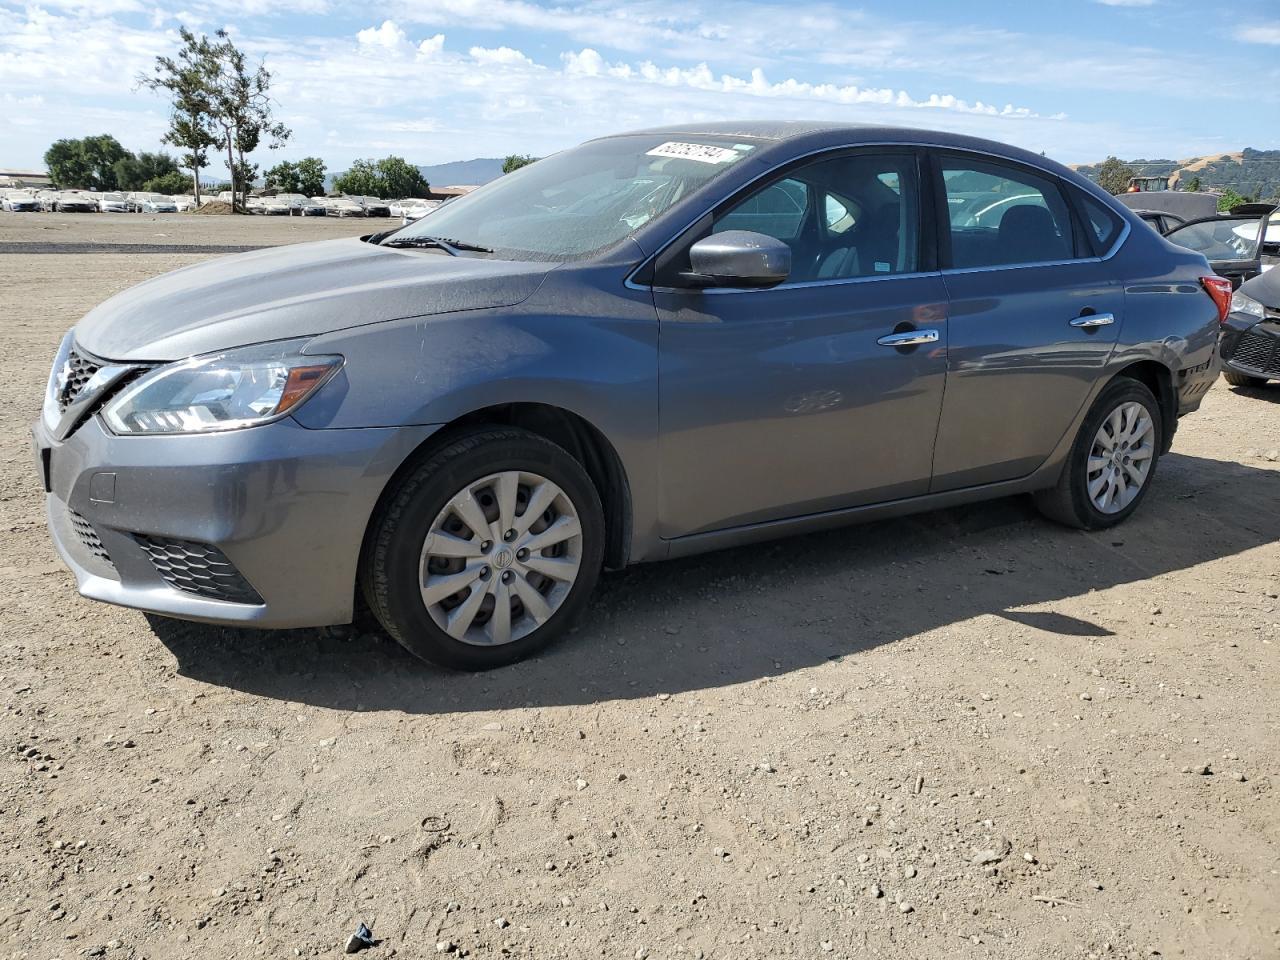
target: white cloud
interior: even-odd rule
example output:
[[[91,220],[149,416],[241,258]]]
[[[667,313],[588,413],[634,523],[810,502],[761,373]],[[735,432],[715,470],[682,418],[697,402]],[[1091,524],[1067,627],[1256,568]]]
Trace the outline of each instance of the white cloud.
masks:
[[[440,53],[443,49],[445,38],[444,34],[435,34],[435,35],[420,42],[418,46],[418,52],[421,57],[431,57]]]
[[[393,20],[384,20],[380,27],[363,29],[356,34],[358,42],[363,46],[380,47],[388,49],[395,49],[408,45],[408,38],[405,32]]]
[[[533,61],[521,52],[506,46],[491,49],[475,46],[469,50],[470,57],[479,63],[484,64],[519,65],[533,65]]]
[[[1272,45],[1280,45],[1280,22],[1272,24],[1255,24],[1238,28],[1235,35],[1238,40],[1249,43]]]

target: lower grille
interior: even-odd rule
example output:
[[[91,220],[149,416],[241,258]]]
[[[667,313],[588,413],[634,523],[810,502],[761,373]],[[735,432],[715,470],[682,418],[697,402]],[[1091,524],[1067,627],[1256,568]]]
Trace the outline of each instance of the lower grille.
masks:
[[[263,600],[222,552],[217,547],[204,543],[134,534],[134,538],[148,555],[160,577],[170,586],[181,591],[211,599],[235,603],[261,605]]]
[[[95,557],[111,565],[111,559],[92,524],[76,512],[68,510],[68,518],[80,541],[87,551]]]
[[[1266,374],[1280,375],[1280,339],[1249,330],[1239,337],[1231,357],[1226,358],[1234,363],[1249,367]]]

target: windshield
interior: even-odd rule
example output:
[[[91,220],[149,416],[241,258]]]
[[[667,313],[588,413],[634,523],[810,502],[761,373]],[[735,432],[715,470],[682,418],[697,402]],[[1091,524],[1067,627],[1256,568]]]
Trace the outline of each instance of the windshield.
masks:
[[[1210,260],[1252,260],[1257,256],[1261,223],[1261,217],[1252,218],[1218,219],[1191,223],[1173,230],[1166,236],[1170,241],[1200,253]]]
[[[496,256],[517,259],[562,261],[582,258],[619,242],[749,154],[755,147],[726,138],[690,137],[678,141],[659,136],[626,136],[591,142],[538,161],[438,207],[396,233],[395,240],[417,237],[439,237],[492,249]]]

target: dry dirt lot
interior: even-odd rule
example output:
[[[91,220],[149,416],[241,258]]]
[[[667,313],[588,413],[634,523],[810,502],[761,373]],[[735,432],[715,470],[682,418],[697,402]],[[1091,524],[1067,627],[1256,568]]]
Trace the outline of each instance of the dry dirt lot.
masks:
[[[451,674],[422,665],[372,631],[351,639],[180,626],[78,599],[48,540],[26,438],[59,336],[87,308],[125,286],[195,259],[183,253],[0,254],[0,310],[8,346],[0,355],[0,518],[4,611],[0,624],[0,958],[187,958],[333,956],[362,919],[380,941],[368,956],[583,957],[1147,958],[1274,958],[1280,955],[1280,469],[1280,387],[1245,394],[1219,383],[1181,430],[1142,511],[1121,529],[1094,535],[1051,526],[1019,498],[608,575],[582,628],[534,661],[485,675]],[[363,231],[364,223],[0,215],[0,246],[56,236],[70,241],[253,244]]]

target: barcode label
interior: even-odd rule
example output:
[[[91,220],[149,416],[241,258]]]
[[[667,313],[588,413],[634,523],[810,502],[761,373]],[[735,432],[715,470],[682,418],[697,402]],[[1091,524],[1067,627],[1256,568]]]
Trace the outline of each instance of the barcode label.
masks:
[[[711,164],[718,164],[732,161],[740,157],[741,153],[733,149],[703,144],[680,142],[666,142],[648,151],[646,155],[661,157],[673,157]]]

